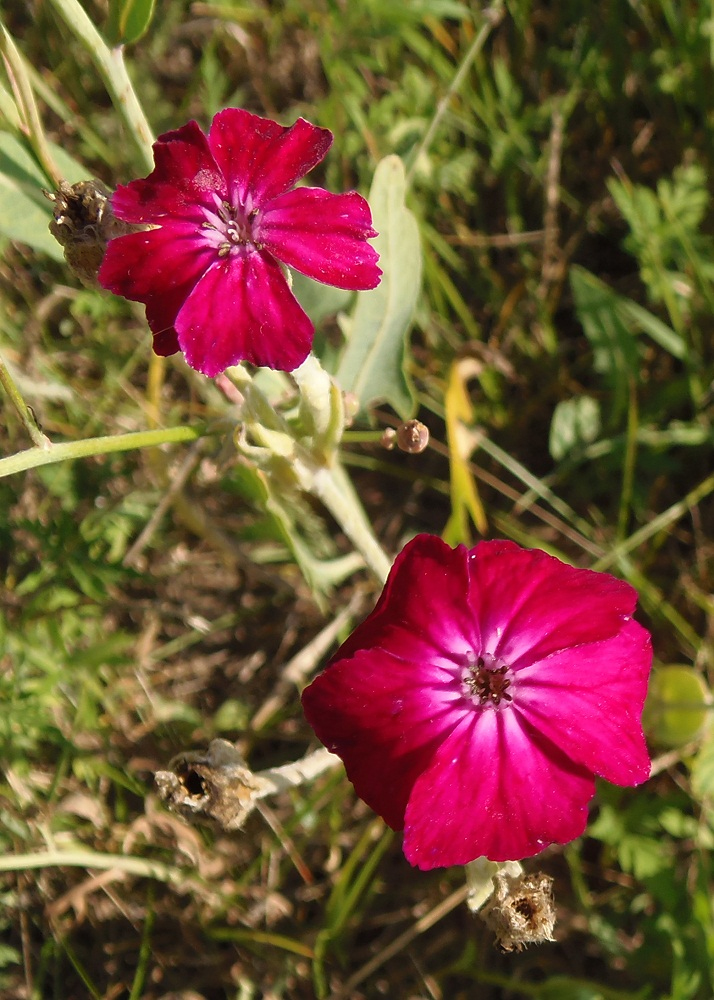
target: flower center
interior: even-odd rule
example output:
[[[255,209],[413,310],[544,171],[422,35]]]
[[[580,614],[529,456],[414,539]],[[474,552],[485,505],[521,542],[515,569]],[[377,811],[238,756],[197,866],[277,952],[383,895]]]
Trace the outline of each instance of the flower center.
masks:
[[[234,205],[226,201],[217,202],[215,210],[210,212],[202,224],[202,228],[213,231],[210,242],[217,247],[219,257],[225,257],[235,248],[241,248],[250,244],[259,246],[253,237],[253,226],[259,209],[247,210],[247,207],[240,204]]]
[[[469,663],[463,679],[464,685],[469,695],[478,700],[481,706],[489,704],[496,706],[500,705],[501,701],[512,702],[512,695],[507,692],[511,685],[511,681],[507,675],[511,669],[508,665],[488,654],[477,656],[474,662]]]

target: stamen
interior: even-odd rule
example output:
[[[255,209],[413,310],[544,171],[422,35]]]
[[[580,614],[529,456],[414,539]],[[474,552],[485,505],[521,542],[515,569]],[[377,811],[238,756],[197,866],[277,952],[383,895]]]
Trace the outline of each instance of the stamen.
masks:
[[[470,665],[464,682],[470,694],[479,699],[480,705],[490,704],[497,706],[503,701],[510,702],[514,699],[506,690],[511,686],[511,680],[505,677],[509,670],[508,665],[504,664],[498,667],[488,667],[483,656],[479,656],[474,664]]]
[[[234,206],[225,201],[216,205],[215,212],[212,212],[210,217],[201,222],[201,229],[211,229],[219,233],[225,240],[218,245],[218,252],[221,257],[226,256],[231,249],[252,243],[252,224],[254,216],[258,214],[257,209],[247,216],[243,206],[239,205]]]

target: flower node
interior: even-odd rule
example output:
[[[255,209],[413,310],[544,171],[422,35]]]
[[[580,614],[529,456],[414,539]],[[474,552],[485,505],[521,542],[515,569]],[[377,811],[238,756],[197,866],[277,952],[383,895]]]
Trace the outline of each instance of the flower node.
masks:
[[[396,435],[396,441],[399,448],[403,451],[410,454],[418,454],[424,451],[428,445],[429,441],[429,430],[424,424],[417,420],[410,420],[401,424],[397,430]]]

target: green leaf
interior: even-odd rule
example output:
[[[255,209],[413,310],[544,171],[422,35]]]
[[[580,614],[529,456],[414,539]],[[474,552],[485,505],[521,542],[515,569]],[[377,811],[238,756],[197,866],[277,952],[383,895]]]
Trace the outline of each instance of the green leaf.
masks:
[[[246,703],[236,699],[228,699],[221,703],[213,718],[213,728],[218,732],[223,732],[234,730],[239,732],[248,728],[250,722],[251,712]]]
[[[679,335],[657,317],[632,300],[623,297],[619,303],[623,316],[650,336],[658,345],[678,359],[684,359],[687,354],[687,344]]]
[[[388,156],[378,164],[370,193],[375,228],[379,234],[374,243],[379,253],[383,277],[377,288],[359,293],[348,342],[336,374],[337,381],[343,389],[357,396],[361,411],[378,402],[387,401],[404,420],[413,415],[415,406],[414,390],[404,368],[407,338],[421,284],[422,254],[416,220],[404,203],[406,182],[403,164],[398,156]]]
[[[650,878],[665,870],[671,868],[671,858],[666,851],[666,843],[661,836],[657,838],[628,832],[616,846],[616,850],[619,863],[624,871],[632,874],[638,879]]]
[[[18,138],[7,132],[0,132],[0,234],[12,240],[21,242],[58,260],[63,260],[63,250],[50,233],[48,227],[52,214],[52,204],[43,194],[43,189],[51,185],[29,150]],[[86,170],[58,147],[51,145],[53,158],[70,183],[86,178]]]
[[[570,279],[578,318],[593,349],[595,369],[606,377],[613,394],[613,408],[612,423],[616,424],[627,409],[630,389],[630,381],[638,377],[638,355],[636,343],[629,325],[624,318],[619,307],[619,298],[609,287],[583,268],[575,266],[570,270]]]
[[[313,280],[297,272],[292,272],[292,290],[302,307],[316,327],[327,317],[335,314],[345,309],[349,303],[354,293],[348,290],[336,288]]]
[[[17,950],[9,945],[4,944],[0,944],[0,968],[4,968],[13,965],[20,965],[22,961],[22,956]]]
[[[701,747],[692,765],[692,787],[694,794],[700,802],[705,799],[714,800],[714,733],[710,732]]]
[[[313,517],[309,507],[301,503],[297,494],[281,490],[276,478],[255,467],[247,467],[259,497],[260,505],[270,517],[279,536],[287,546],[311,589],[318,606],[324,606],[323,597],[364,565],[361,556],[354,552],[332,558],[328,554],[321,551],[332,544],[319,520]]]
[[[113,45],[124,45],[136,42],[147,30],[152,18],[155,4],[154,0],[110,0],[109,15],[106,28],[107,40]]]
[[[643,725],[652,739],[658,744],[668,746],[682,746],[694,739],[699,735],[707,719],[711,695],[701,673],[686,665],[669,665],[656,668],[652,674],[643,719]]]
[[[551,423],[549,445],[550,454],[557,462],[579,446],[586,445],[597,439],[600,429],[600,407],[596,400],[588,396],[581,396],[576,398],[562,401],[556,406]]]

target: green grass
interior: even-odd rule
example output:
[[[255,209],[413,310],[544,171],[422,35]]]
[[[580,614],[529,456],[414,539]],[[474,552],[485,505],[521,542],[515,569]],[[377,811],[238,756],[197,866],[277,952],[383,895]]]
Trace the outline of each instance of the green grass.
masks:
[[[13,999],[130,998],[374,997],[710,1000],[714,993],[714,917],[710,893],[713,785],[710,730],[680,748],[654,748],[658,773],[636,791],[601,787],[587,836],[538,860],[556,882],[558,943],[504,956],[463,905],[448,902],[464,883],[461,871],[417,872],[339,772],[270,802],[274,826],[255,813],[238,835],[191,827],[162,809],[151,778],[178,751],[220,736],[238,740],[256,770],[295,759],[312,744],[293,691],[259,730],[249,725],[278,687],[284,666],[326,623],[260,501],[254,483],[215,434],[202,440],[103,455],[31,469],[0,480],[0,871],[0,993]],[[657,661],[688,664],[711,679],[714,566],[714,287],[713,136],[714,49],[710,4],[615,0],[599,5],[510,0],[486,28],[477,3],[292,0],[157,5],[150,30],[126,55],[135,87],[156,133],[234,104],[288,122],[300,114],[335,131],[335,147],[314,182],[368,192],[376,162],[391,152],[404,158],[425,255],[425,278],[407,363],[434,446],[420,457],[352,445],[347,460],[378,535],[391,554],[414,530],[442,531],[451,512],[444,395],[455,362],[464,376],[479,442],[470,463],[491,536],[505,536],[628,579],[641,593],[639,619],[652,630]],[[47,436],[64,442],[183,426],[210,427],[227,412],[224,398],[178,362],[153,362],[141,311],[98,292],[79,289],[61,261],[1,236],[0,353]],[[47,136],[110,186],[136,176],[135,155],[91,62],[46,4],[7,5],[4,21],[28,62]],[[7,402],[0,431],[3,458],[32,446],[25,429]],[[137,552],[131,549],[189,459],[189,475]],[[327,617],[349,602],[359,577],[334,591]],[[85,5],[101,26],[101,4]]]

